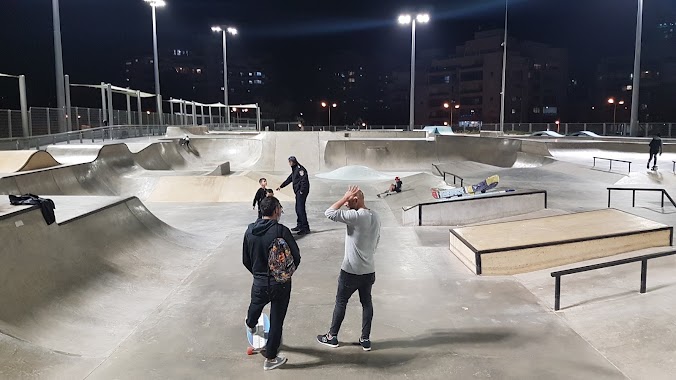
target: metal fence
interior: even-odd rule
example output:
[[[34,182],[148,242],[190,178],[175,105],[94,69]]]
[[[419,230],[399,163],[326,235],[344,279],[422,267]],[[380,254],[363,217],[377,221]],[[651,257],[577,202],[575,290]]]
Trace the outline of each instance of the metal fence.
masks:
[[[112,125],[137,125],[142,126],[159,125],[159,114],[151,112],[140,113],[136,111],[129,112],[121,110],[113,110],[112,124],[107,122],[108,114],[104,115],[103,110],[99,109],[78,107],[72,107],[71,113],[66,115],[66,121],[64,125],[60,125],[60,120],[63,120],[64,110],[52,108],[32,107],[28,111],[29,125],[29,136],[42,136],[56,134],[68,131],[80,131]],[[168,114],[164,113],[163,118],[164,125],[194,125],[219,124],[224,122],[224,117],[217,115]],[[21,112],[16,110],[0,110],[0,138],[14,138],[23,137]]]
[[[84,143],[94,143],[150,136],[162,136],[166,134],[166,126],[162,125],[132,125],[128,126],[113,126],[94,128],[55,134],[29,137],[7,138],[0,139],[0,150],[14,150],[37,149],[43,148],[48,145],[63,143],[69,144],[73,142]]]
[[[504,128],[504,133],[528,134],[540,131],[553,131],[561,134],[566,135],[582,131],[589,131],[602,136],[629,136],[629,124],[625,123],[562,123],[557,125],[556,123],[505,123]],[[664,137],[674,137],[676,134],[676,123],[640,123],[638,136],[650,136],[659,133]],[[490,131],[500,131],[500,124],[483,124],[478,130]],[[454,127],[454,130],[460,132],[464,130],[459,127]],[[468,128],[465,131],[477,130]]]

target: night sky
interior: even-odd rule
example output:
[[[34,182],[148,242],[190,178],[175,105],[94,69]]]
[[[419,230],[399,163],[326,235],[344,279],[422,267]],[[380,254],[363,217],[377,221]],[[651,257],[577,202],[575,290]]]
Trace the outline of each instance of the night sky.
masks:
[[[404,66],[409,59],[410,29],[398,27],[396,16],[403,10],[426,10],[432,15],[432,23],[419,29],[419,49],[441,49],[449,51],[469,38],[477,30],[502,26],[504,1],[485,0],[401,1],[344,0],[339,2],[297,0],[285,1],[167,0],[168,6],[158,11],[160,49],[200,44],[198,40],[216,38],[210,31],[211,24],[231,24],[238,27],[240,35],[230,43],[229,54],[246,54],[259,58],[279,57],[281,68],[277,75],[298,76],[309,65],[321,64],[325,58],[338,51],[350,51],[367,56],[374,67],[400,61]],[[592,75],[599,60],[605,56],[633,56],[637,0],[547,0],[510,0],[510,35],[569,49],[573,76]],[[65,70],[75,82],[115,81],[125,60],[131,57],[152,54],[151,9],[141,0],[60,0]],[[0,73],[27,74],[30,106],[54,105],[54,75],[51,4],[50,0],[3,0],[0,4]],[[645,27],[658,21],[676,20],[676,2],[672,0],[650,0],[645,3]],[[0,85],[0,108],[15,107],[14,84],[3,81]],[[298,62],[296,68],[289,63]]]

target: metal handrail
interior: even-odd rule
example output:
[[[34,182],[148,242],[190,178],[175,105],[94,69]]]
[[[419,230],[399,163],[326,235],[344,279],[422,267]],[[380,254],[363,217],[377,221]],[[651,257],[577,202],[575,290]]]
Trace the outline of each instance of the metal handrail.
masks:
[[[596,165],[596,161],[597,159],[602,160],[606,160],[610,161],[610,164],[609,171],[612,171],[612,163],[615,162],[619,162],[628,163],[628,167],[629,167],[628,171],[630,174],[631,170],[631,164],[632,162],[630,161],[615,159],[600,157],[593,157],[594,160],[593,167],[597,166]]]
[[[656,192],[661,192],[662,197],[661,198],[661,207],[664,208],[665,196],[666,196],[674,207],[676,207],[676,203],[674,200],[665,189],[657,188],[649,188],[613,187],[608,187],[608,208],[612,207],[611,206],[611,191],[632,191],[632,207],[635,207],[635,197],[637,191]]]
[[[552,272],[551,276],[555,278],[555,311],[560,311],[561,276],[584,272],[627,264],[641,261],[641,279],[640,292],[641,294],[646,293],[647,273],[647,261],[651,259],[659,258],[674,255],[676,255],[676,250],[650,254],[603,263],[564,270],[560,271]]]
[[[452,173],[444,171],[443,174],[443,178],[445,183],[446,181],[446,175],[452,175],[454,180],[453,184],[455,185],[456,184],[456,180],[459,179],[461,180],[460,187],[464,186],[464,178]]]

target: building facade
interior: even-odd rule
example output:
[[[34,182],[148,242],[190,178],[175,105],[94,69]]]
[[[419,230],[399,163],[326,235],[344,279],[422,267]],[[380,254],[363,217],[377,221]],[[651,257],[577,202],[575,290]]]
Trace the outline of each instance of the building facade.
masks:
[[[433,60],[427,74],[427,94],[423,106],[426,118],[425,123],[439,125],[450,123],[451,115],[453,111],[453,124],[457,125],[459,121],[473,121],[487,123],[496,123],[500,121],[503,52],[502,43],[505,33],[501,30],[476,32],[474,39],[456,48],[456,52],[452,56]],[[565,50],[551,47],[545,44],[517,40],[509,37],[508,44],[506,83],[505,120],[510,123],[529,122],[551,122],[559,119],[565,112],[568,81],[568,58]],[[445,108],[444,103],[448,103],[451,107]]]

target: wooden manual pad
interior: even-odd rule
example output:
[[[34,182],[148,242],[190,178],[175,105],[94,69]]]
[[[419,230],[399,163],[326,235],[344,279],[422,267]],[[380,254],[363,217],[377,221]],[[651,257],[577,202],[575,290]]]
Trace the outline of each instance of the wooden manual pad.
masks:
[[[640,249],[671,245],[673,236],[673,228],[669,226],[614,209],[595,211],[548,217],[529,220],[459,228],[450,230],[450,250],[473,271],[477,274],[505,275],[528,272],[561,265],[614,255]]]

